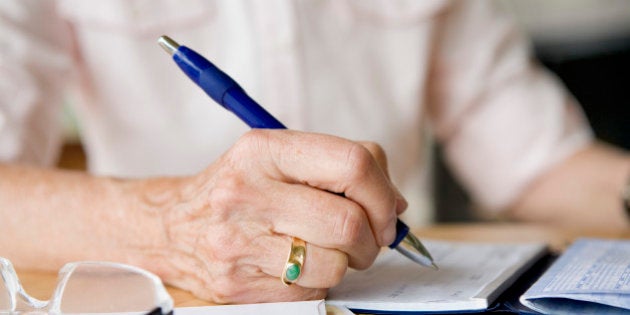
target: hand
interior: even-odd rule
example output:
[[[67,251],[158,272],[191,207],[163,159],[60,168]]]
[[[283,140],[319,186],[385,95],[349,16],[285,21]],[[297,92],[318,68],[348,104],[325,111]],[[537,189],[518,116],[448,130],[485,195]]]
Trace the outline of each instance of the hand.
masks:
[[[382,246],[388,245],[394,240],[396,216],[405,209],[406,203],[389,180],[386,171],[385,155],[378,145],[367,143],[362,144],[330,136],[285,130],[253,130],[244,136],[218,160],[197,176],[145,186],[143,199],[153,207],[162,207],[165,240],[158,252],[158,257],[147,268],[159,274],[166,282],[191,291],[198,297],[220,303],[243,303],[324,298],[328,288],[339,283],[348,267],[363,269],[371,265]],[[279,280],[294,236],[308,242],[303,272],[295,285],[286,287]]]

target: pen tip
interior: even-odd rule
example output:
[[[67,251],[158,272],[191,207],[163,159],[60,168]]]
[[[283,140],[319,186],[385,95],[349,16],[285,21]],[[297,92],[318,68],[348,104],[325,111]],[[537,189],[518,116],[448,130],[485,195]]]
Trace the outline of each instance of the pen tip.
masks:
[[[158,39],[158,43],[165,51],[171,55],[174,55],[180,45],[172,39],[169,37],[165,35],[163,35]]]
[[[436,262],[432,262],[432,263],[431,267],[437,271],[438,269],[439,271],[439,267],[434,263]]]

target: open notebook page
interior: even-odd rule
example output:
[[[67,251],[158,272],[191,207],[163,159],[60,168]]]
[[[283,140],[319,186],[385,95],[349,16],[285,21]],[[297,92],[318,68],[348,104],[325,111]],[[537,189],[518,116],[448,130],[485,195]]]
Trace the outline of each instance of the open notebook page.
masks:
[[[351,271],[346,275],[341,284],[331,290],[327,299],[327,303],[343,305],[351,309],[381,311],[465,311],[486,309],[494,299],[524,271],[546,252],[546,246],[542,244],[523,243],[511,244],[438,241],[422,241],[431,253],[440,269],[437,271],[417,265],[395,251],[387,250],[379,256],[372,267],[364,271]]]

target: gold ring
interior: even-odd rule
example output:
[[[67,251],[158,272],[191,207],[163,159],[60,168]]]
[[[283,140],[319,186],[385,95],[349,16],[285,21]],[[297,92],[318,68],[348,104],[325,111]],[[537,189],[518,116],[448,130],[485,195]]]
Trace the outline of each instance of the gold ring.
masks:
[[[296,282],[302,273],[303,269],[304,260],[306,252],[306,242],[298,237],[293,237],[290,251],[282,273],[281,279],[282,283],[288,286]]]

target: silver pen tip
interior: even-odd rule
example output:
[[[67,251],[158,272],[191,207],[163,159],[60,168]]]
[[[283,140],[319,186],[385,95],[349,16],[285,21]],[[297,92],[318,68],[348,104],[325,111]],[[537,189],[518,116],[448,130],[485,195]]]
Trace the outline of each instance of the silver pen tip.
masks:
[[[169,37],[165,35],[163,35],[158,39],[158,43],[165,51],[171,55],[174,55],[180,45],[172,39]]]
[[[432,262],[432,263],[431,267],[437,271],[438,269],[439,271],[439,267],[434,263],[436,262]]]
[[[438,271],[437,265],[435,264],[433,259],[428,251],[420,241],[412,233],[408,233],[403,240],[394,248],[399,252],[408,258],[415,262],[419,264],[433,269]]]

